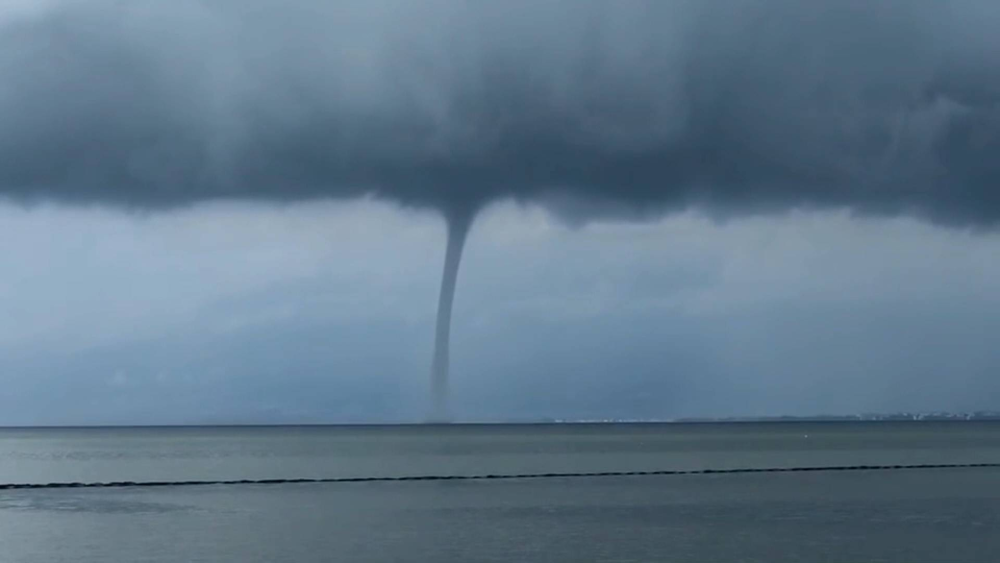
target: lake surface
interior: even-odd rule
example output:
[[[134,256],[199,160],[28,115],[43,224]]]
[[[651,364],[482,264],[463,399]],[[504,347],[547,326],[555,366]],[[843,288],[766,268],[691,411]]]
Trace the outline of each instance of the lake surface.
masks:
[[[925,470],[579,478],[496,481],[395,482],[98,489],[41,489],[0,491],[0,547],[4,561],[20,562],[347,561],[567,561],[888,561],[997,561],[1000,554],[1000,469],[934,469]],[[0,483],[20,483],[313,478],[667,470],[905,464],[1000,463],[1000,423],[826,423],[642,425],[64,429],[0,429]]]

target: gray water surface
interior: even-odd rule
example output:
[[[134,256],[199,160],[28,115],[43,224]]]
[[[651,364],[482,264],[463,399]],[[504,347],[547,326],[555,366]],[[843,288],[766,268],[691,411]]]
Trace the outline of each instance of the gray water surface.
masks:
[[[925,470],[583,478],[494,481],[399,482],[101,489],[0,490],[0,561],[17,563],[316,562],[414,561],[418,563],[500,561],[607,562],[736,562],[857,561],[915,563],[942,561],[991,562],[1000,558],[1000,469],[937,469]],[[324,428],[241,428],[10,430],[0,431],[0,473],[4,482],[218,479],[522,472],[671,469],[715,467],[919,463],[982,463],[999,461],[1000,424],[802,424],[646,426],[547,426]]]
[[[246,427],[15,429],[0,430],[0,482],[221,480],[299,478],[374,477],[508,473],[642,471],[875,464],[1000,463],[1000,422],[929,423],[771,423],[648,425],[480,425],[333,427]]]

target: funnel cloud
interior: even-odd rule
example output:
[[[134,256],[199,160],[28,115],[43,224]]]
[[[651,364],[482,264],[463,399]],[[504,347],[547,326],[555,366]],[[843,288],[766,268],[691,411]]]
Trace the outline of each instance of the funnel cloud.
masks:
[[[461,251],[476,209],[503,198],[544,203],[571,221],[609,215],[635,217],[691,208],[722,216],[780,212],[796,208],[838,207],[862,214],[911,215],[949,226],[987,228],[1000,219],[1000,69],[999,8],[992,0],[916,1],[654,0],[512,0],[505,2],[350,0],[328,4],[301,0],[91,0],[74,2],[54,0],[0,17],[0,196],[19,202],[50,201],[153,210],[220,199],[286,201],[371,195],[404,205],[439,209],[448,223],[449,239],[439,302],[433,373],[436,416],[444,416],[451,311]]]
[[[445,216],[447,227],[447,245],[442,277],[436,322],[435,343],[431,374],[432,380],[432,420],[445,421],[449,418],[447,403],[451,323],[457,278],[463,250],[475,213],[474,209],[457,207],[447,209]]]

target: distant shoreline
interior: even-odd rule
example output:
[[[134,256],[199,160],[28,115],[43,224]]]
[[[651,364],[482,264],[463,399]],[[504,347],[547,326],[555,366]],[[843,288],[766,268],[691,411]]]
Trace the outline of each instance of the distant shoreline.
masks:
[[[22,425],[0,426],[0,430],[22,430],[45,429],[59,430],[88,429],[192,429],[261,428],[372,428],[494,426],[551,426],[676,425],[712,425],[823,423],[928,423],[1000,422],[1000,412],[965,415],[872,415],[868,417],[861,416],[771,417],[693,418],[662,420],[546,420],[472,421],[440,422],[352,422],[310,423],[230,423],[152,424]]]

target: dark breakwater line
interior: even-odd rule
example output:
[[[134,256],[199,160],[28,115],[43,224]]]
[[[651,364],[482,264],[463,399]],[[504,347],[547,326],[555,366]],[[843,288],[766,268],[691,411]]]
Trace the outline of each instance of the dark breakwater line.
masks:
[[[324,483],[399,482],[411,481],[492,480],[618,477],[730,474],[818,472],[851,471],[875,471],[986,468],[1000,468],[1000,463],[969,463],[963,464],[864,465],[714,469],[590,472],[565,472],[505,474],[455,475],[436,475],[380,477],[300,478],[221,480],[158,481],[63,482],[43,483],[0,483],[0,490],[49,489],[138,488],[242,485],[268,485]]]

